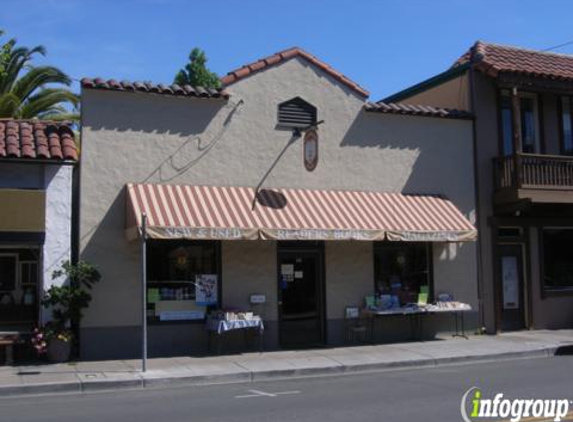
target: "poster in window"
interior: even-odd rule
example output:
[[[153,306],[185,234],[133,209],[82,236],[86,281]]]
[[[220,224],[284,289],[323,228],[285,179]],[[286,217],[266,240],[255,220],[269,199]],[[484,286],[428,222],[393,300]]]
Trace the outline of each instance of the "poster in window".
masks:
[[[201,306],[216,305],[218,296],[218,278],[216,274],[202,274],[196,276],[196,304]]]
[[[502,259],[502,275],[503,297],[503,309],[505,310],[518,309],[520,305],[519,302],[519,279],[517,257],[513,256],[504,256]]]
[[[290,282],[294,281],[295,276],[294,265],[292,264],[282,264],[281,267],[281,272],[282,280],[285,282]]]

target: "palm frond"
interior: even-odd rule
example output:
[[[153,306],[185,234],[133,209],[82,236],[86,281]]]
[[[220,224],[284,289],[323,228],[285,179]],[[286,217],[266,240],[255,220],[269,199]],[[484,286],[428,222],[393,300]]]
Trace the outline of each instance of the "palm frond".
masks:
[[[22,105],[20,112],[22,118],[31,118],[48,113],[49,112],[52,114],[60,114],[69,113],[69,111],[63,107],[63,104],[70,104],[75,107],[79,104],[79,97],[66,89],[56,88],[45,88],[38,93],[29,97]]]
[[[42,66],[38,67],[33,67],[24,75],[16,81],[12,89],[13,92],[24,101],[35,91],[45,85],[51,83],[56,83],[68,86],[72,83],[71,78],[59,69],[52,66]]]
[[[35,118],[47,116],[51,118],[57,118],[75,116],[79,100],[78,96],[64,88],[46,88],[47,85],[54,84],[70,86],[72,81],[70,77],[55,66],[33,66],[32,61],[35,55],[46,55],[46,50],[42,45],[31,48],[16,46],[16,39],[11,39],[1,45],[0,66],[0,117],[27,118]],[[72,111],[69,107],[65,105],[72,105]]]
[[[37,46],[31,49],[24,47],[15,47],[15,39],[13,39],[8,42],[10,43],[8,58],[6,61],[4,77],[0,81],[0,92],[9,92],[12,88],[15,82],[17,81],[20,74],[24,69],[28,69],[32,66],[29,63],[35,54],[45,55],[46,51],[43,46]]]
[[[79,122],[80,118],[80,114],[72,112],[47,112],[47,113],[36,116],[40,119],[45,120],[51,120],[60,122],[67,121],[73,122],[75,123]]]
[[[0,94],[0,118],[12,117],[19,118],[18,110],[21,104],[19,98],[10,93],[7,94]]]

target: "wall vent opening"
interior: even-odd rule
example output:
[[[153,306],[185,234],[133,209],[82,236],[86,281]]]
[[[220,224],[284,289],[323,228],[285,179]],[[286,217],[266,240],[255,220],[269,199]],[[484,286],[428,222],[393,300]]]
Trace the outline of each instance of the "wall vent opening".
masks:
[[[279,104],[278,109],[278,127],[295,128],[305,128],[317,124],[317,109],[311,104],[305,101],[301,97],[297,97]]]

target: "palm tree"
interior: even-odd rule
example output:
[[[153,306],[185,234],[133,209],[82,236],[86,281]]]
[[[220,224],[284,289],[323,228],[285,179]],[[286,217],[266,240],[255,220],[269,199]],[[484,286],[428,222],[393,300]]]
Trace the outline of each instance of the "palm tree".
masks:
[[[20,47],[16,45],[16,39],[11,39],[0,47],[0,118],[67,120],[78,120],[77,107],[79,103],[79,97],[65,88],[51,86],[51,84],[62,84],[69,87],[72,82],[71,78],[59,69],[52,66],[34,66],[30,63],[35,55],[39,54],[44,56],[47,50],[42,46],[37,46],[33,48]],[[1,36],[4,31],[0,31]]]

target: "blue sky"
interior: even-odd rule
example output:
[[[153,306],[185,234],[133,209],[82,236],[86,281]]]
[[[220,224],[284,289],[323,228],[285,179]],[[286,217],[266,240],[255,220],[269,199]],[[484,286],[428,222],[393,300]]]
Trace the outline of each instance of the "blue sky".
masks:
[[[184,65],[191,47],[198,46],[207,52],[210,68],[221,75],[237,67],[291,46],[301,46],[369,90],[372,100],[377,100],[443,71],[478,39],[536,49],[544,49],[573,40],[573,2],[566,0],[506,0],[433,0],[376,1],[372,0],[200,0],[191,1],[175,0],[0,0],[0,27],[27,46],[42,44],[48,48],[47,62],[59,67],[75,78],[86,76],[171,83],[175,72]],[[555,51],[573,54],[572,44]]]

